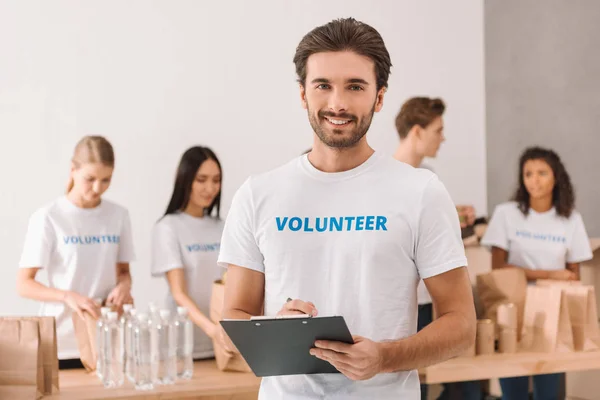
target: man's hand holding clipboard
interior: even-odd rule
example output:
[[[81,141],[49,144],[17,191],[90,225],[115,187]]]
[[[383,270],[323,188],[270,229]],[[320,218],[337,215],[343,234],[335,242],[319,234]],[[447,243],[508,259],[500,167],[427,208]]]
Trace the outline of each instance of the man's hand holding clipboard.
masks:
[[[381,346],[377,343],[371,340],[353,334],[354,344],[349,344],[340,342],[320,340],[315,342],[315,348],[310,350],[310,354],[320,359],[328,362],[344,375],[353,380],[364,380],[369,379],[382,371],[382,363]],[[311,302],[306,302],[301,300],[289,298],[278,313],[277,316],[294,315],[299,315],[303,314],[311,316],[318,316],[318,311],[315,305]]]

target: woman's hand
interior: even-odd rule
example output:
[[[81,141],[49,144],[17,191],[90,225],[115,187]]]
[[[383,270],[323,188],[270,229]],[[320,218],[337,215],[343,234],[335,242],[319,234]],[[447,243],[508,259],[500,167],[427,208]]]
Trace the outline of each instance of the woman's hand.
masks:
[[[63,301],[71,310],[75,312],[83,319],[84,317],[83,312],[86,311],[96,319],[100,317],[100,306],[92,299],[81,295],[75,292],[67,291],[65,294]]]
[[[131,286],[127,283],[119,283],[110,293],[107,298],[106,303],[107,305],[116,306],[120,310],[124,304],[133,304],[133,299],[131,295]]]

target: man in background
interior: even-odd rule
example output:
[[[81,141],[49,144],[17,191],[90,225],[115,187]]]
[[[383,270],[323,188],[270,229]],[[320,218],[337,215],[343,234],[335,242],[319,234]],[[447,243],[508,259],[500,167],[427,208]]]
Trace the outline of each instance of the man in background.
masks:
[[[417,168],[424,168],[432,170],[432,168],[423,164],[424,157],[435,158],[441,145],[445,141],[443,117],[445,106],[444,101],[438,98],[414,97],[404,103],[396,119],[396,126],[400,139],[400,143],[394,155],[396,159]],[[481,400],[481,387],[478,381],[444,384],[444,391],[437,400],[446,400],[452,397],[468,400]],[[418,306],[418,332],[431,323],[433,318],[433,311],[432,300],[423,281],[421,279],[417,290]],[[461,228],[473,225],[475,218],[475,212],[473,207],[469,205],[456,205]],[[427,385],[421,385],[421,399],[426,400],[428,393]]]

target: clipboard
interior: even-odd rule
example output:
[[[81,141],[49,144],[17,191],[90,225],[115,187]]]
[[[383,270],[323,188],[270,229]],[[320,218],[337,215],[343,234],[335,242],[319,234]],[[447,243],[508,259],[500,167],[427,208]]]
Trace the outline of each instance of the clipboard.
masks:
[[[340,373],[329,363],[309,354],[316,340],[332,340],[352,344],[354,342],[343,317],[339,316],[325,317],[265,318],[249,320],[224,320],[220,322],[226,332],[257,377],[306,374]]]

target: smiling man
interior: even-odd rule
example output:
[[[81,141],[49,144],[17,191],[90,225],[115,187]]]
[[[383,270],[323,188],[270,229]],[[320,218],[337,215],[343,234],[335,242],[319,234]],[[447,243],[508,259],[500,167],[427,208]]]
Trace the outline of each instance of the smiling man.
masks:
[[[368,25],[350,18],[333,21],[308,33],[298,45],[294,59],[300,88],[300,97],[315,135],[312,151],[271,172],[249,178],[236,193],[226,222],[218,263],[228,268],[224,318],[248,318],[261,313],[264,304],[264,315],[289,314],[342,315],[354,336],[354,345],[319,340],[310,354],[333,364],[341,373],[271,377],[262,379],[259,399],[419,399],[420,393],[417,369],[459,355],[473,343],[475,332],[475,313],[456,211],[445,188],[431,171],[417,169],[374,151],[368,144],[365,136],[375,113],[381,111],[391,65],[390,57],[379,33]],[[417,311],[416,288],[420,278],[424,279],[439,315],[438,319],[416,334]]]

